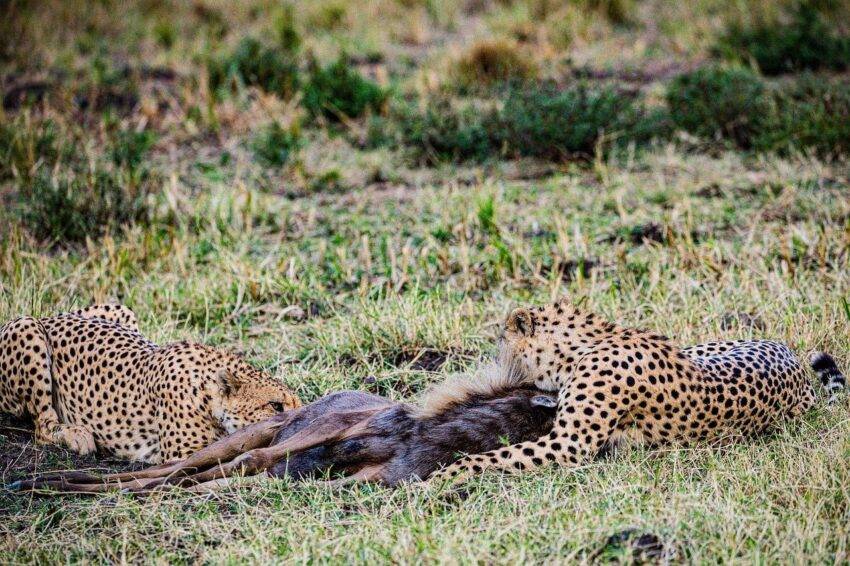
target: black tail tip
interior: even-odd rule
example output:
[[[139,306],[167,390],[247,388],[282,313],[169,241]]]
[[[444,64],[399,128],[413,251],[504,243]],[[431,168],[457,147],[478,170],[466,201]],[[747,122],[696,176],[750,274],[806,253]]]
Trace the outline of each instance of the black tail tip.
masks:
[[[824,352],[813,352],[810,357],[809,362],[813,370],[819,373],[828,372],[833,372],[840,373],[837,364],[832,356]]]

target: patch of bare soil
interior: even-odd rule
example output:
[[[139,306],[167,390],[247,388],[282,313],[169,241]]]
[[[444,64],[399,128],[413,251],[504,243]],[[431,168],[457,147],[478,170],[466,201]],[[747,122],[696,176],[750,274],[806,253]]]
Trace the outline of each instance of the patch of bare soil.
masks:
[[[15,418],[8,415],[0,414],[0,487],[17,480],[48,472],[74,469],[105,473],[145,468],[144,464],[134,464],[103,454],[82,456],[59,446],[35,444],[32,422]]]

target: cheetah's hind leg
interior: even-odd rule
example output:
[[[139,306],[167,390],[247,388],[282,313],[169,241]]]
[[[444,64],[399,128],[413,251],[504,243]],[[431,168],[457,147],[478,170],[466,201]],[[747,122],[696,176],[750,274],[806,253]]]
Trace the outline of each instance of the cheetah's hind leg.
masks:
[[[0,377],[5,381],[0,389],[8,398],[2,408],[18,416],[29,414],[34,420],[36,442],[63,445],[82,455],[94,452],[96,448],[94,437],[91,431],[82,426],[61,423],[53,403],[52,362],[49,340],[42,326],[36,318],[24,317],[8,323],[0,331],[0,344],[10,346],[5,356],[6,374]]]

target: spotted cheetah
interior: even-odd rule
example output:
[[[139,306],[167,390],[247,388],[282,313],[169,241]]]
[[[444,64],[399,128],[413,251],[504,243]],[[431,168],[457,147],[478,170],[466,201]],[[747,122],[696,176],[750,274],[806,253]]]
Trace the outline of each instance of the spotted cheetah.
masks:
[[[155,463],[181,459],[236,429],[268,418],[281,411],[300,406],[298,398],[271,376],[255,369],[235,354],[184,341],[158,347],[140,334],[133,311],[122,305],[99,305],[42,320],[25,316],[0,327],[0,412],[34,418],[36,442],[61,444],[83,455],[100,448],[132,461]]]
[[[545,390],[558,391],[558,406],[553,430],[542,438],[475,455],[468,455],[434,474],[432,478],[460,478],[489,469],[513,471],[529,470],[553,462],[567,466],[579,466],[622,439],[650,444],[683,443],[729,435],[748,435],[761,432],[777,421],[802,414],[814,404],[816,394],[799,361],[785,345],[765,340],[714,342],[682,349],[663,336],[647,331],[621,327],[581,310],[563,300],[546,306],[516,309],[508,316],[501,339],[499,362],[504,371],[519,373],[524,381]],[[834,395],[847,384],[831,356],[818,352],[810,361],[830,394]]]

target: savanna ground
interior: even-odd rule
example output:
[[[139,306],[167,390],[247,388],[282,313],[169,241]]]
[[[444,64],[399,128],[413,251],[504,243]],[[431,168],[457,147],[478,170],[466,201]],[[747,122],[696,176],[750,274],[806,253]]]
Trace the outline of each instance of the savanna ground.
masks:
[[[765,337],[785,341],[802,355],[815,348],[830,351],[846,371],[850,346],[850,104],[846,2],[523,0],[411,0],[280,2],[94,2],[0,2],[0,90],[0,318],[49,315],[98,301],[119,300],[135,309],[144,333],[157,342],[190,339],[244,351],[253,363],[278,375],[307,402],[336,389],[357,388],[409,401],[449,372],[469,370],[493,352],[497,327],[511,307],[566,296],[619,322],[652,328],[685,344],[720,338]],[[519,561],[846,562],[850,559],[850,405],[846,397],[764,437],[728,447],[636,449],[576,470],[547,469],[519,476],[484,475],[457,489],[418,484],[393,490],[368,486],[335,490],[283,481],[206,496],[172,493],[141,500],[115,494],[86,500],[24,496],[0,490],[0,562],[14,562],[515,562]],[[54,468],[124,468],[115,461],[76,458],[59,448],[34,446],[25,422],[0,421],[0,483]]]

